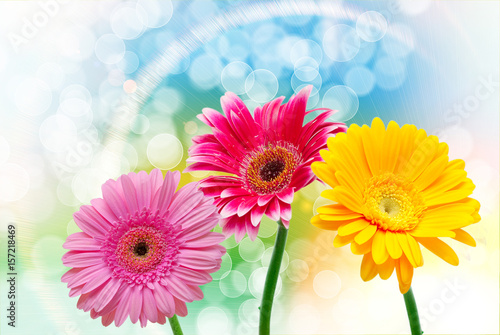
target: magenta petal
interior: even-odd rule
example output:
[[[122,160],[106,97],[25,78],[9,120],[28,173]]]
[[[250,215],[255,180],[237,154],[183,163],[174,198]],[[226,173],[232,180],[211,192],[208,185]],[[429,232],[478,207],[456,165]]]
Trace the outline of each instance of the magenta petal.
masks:
[[[227,198],[233,196],[242,196],[249,195],[249,192],[244,189],[240,188],[228,188],[223,191],[222,190],[221,197],[223,198]]]
[[[291,204],[293,200],[294,196],[294,188],[288,188],[277,194],[277,197],[282,201],[286,203]]]
[[[290,220],[292,216],[292,212],[291,205],[287,203],[280,203],[280,215],[282,220],[290,221]]]
[[[272,219],[272,220],[276,221],[280,219],[280,209],[279,200],[276,198],[274,198],[269,204],[266,211],[266,215]]]
[[[282,219],[282,223],[285,228],[288,229],[289,227],[289,221],[287,220]]]
[[[238,210],[239,205],[242,203],[243,199],[241,198],[235,198],[227,203],[222,209],[220,213],[222,217],[229,217],[236,214]]]
[[[273,194],[267,194],[269,195],[259,196],[259,197],[257,202],[259,206],[263,206],[267,204],[270,200],[274,198],[275,195]]]
[[[251,212],[251,222],[253,226],[257,226],[260,224],[262,217],[264,214],[268,206],[266,205],[261,207],[259,206],[254,207],[252,211]]]
[[[241,217],[243,216],[251,210],[257,204],[258,198],[256,197],[244,197],[238,208],[237,215]]]

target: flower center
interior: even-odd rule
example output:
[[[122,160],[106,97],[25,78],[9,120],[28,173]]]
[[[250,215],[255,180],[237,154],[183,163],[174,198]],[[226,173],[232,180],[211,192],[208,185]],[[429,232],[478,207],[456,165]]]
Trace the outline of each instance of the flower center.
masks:
[[[163,233],[152,227],[137,227],[130,230],[122,236],[118,242],[115,254],[117,258],[118,264],[128,271],[136,273],[142,273],[147,272],[155,268],[163,259],[165,255],[167,247]]]
[[[244,158],[240,172],[247,189],[261,195],[277,193],[286,188],[289,184],[296,168],[301,162],[301,156],[293,146],[287,143],[278,143],[277,145],[273,144],[266,147],[261,147],[252,152]]]
[[[401,176],[390,173],[386,173],[371,178],[366,185],[364,195],[365,209],[365,217],[381,229],[393,231],[401,231],[412,230],[418,223],[425,208],[422,196],[413,184]]]

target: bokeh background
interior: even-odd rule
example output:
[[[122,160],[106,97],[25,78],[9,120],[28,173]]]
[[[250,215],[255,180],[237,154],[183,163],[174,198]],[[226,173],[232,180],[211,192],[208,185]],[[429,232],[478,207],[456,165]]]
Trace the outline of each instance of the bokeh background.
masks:
[[[9,222],[17,225],[18,318],[15,330],[6,324],[6,296],[7,250],[0,252],[1,334],[170,334],[169,326],[150,324],[144,330],[128,321],[120,328],[104,326],[76,307],[77,298],[70,298],[60,277],[67,269],[61,265],[62,245],[68,234],[78,231],[71,214],[100,194],[100,184],[125,172],[154,169],[183,171],[192,137],[210,130],[195,118],[204,106],[220,110],[219,98],[228,90],[237,93],[251,109],[281,95],[288,97],[310,83],[314,88],[307,108],[329,107],[340,111],[331,119],[364,125],[378,115],[386,122],[413,123],[450,144],[450,158],[462,158],[476,187],[473,196],[481,202],[482,221],[467,229],[479,242],[475,249],[450,241],[462,263],[456,268],[424,251],[425,266],[416,270],[413,285],[425,333],[499,334],[499,1],[163,1],[50,1],[0,2],[0,236],[5,249]],[[319,195],[324,186],[317,181],[295,195],[290,233],[278,286],[272,326],[273,334],[409,334],[406,313],[395,275],[385,282],[378,278],[364,284],[359,276],[361,257],[352,255],[348,247],[334,249],[331,243],[336,233],[317,230],[308,221],[322,201]],[[276,232],[276,224],[264,218],[257,240],[236,243],[232,237],[223,243],[229,250],[213,282],[203,287],[205,299],[188,305],[189,315],[180,320],[186,334],[257,334],[258,306]],[[208,174],[196,172],[182,175],[181,184],[205,178]]]

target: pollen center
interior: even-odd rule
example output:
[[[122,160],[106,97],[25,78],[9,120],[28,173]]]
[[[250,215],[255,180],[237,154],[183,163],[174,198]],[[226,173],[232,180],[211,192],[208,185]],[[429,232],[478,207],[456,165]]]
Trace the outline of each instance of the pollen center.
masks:
[[[115,253],[118,264],[129,272],[138,273],[142,273],[147,272],[155,268],[163,259],[165,255],[167,247],[163,233],[155,228],[151,227],[136,227],[123,235],[118,242]]]
[[[364,195],[365,209],[365,217],[381,229],[392,231],[401,231],[412,230],[419,222],[425,207],[422,196],[413,184],[401,176],[390,173],[386,173],[371,178],[366,185]]]
[[[301,162],[301,156],[293,146],[285,143],[280,143],[258,148],[244,158],[240,172],[242,178],[247,189],[261,195],[276,193],[281,191],[289,185],[296,168]]]

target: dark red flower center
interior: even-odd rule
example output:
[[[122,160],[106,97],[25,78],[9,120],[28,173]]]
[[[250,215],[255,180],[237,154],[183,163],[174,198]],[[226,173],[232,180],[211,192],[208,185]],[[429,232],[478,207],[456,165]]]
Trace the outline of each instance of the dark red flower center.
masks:
[[[260,176],[263,181],[267,182],[271,181],[275,179],[282,173],[285,168],[286,164],[282,161],[280,160],[276,160],[274,161],[270,161],[260,168],[260,173],[259,171]]]

